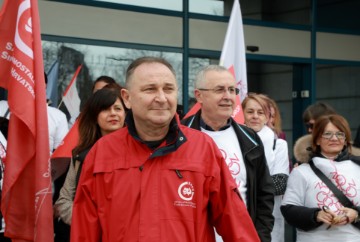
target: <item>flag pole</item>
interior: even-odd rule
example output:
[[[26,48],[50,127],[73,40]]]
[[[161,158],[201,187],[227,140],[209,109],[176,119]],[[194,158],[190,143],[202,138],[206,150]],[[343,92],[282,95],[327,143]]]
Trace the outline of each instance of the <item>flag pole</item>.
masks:
[[[61,102],[59,104],[57,108],[59,109],[59,108],[63,102],[63,99],[61,99]]]

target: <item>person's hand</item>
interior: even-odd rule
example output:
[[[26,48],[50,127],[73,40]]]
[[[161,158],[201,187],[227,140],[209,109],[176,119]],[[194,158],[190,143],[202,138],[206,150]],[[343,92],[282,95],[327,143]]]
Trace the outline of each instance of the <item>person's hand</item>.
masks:
[[[358,211],[355,210],[350,208],[344,207],[342,208],[340,208],[340,209],[347,218],[348,219],[347,223],[353,223],[358,216]]]
[[[316,219],[317,222],[322,222],[330,226],[333,224],[333,220],[337,215],[333,212],[326,206],[324,206],[323,209],[318,212]]]
[[[338,215],[333,218],[332,225],[345,225],[347,224],[349,220],[347,216],[345,215],[347,214],[342,214]]]
[[[318,212],[317,220],[318,222],[322,222],[329,225],[327,228],[328,230],[333,225],[345,225],[354,222],[358,215],[358,213],[356,210],[349,208],[340,208],[341,212],[340,214],[336,214],[332,211],[326,206],[323,206],[322,210]]]

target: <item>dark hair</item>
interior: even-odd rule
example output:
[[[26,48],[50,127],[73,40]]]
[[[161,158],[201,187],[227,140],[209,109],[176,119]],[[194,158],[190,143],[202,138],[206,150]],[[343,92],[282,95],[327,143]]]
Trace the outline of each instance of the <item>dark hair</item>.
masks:
[[[49,83],[48,82],[48,78],[46,73],[44,71],[44,76],[45,84]]]
[[[116,84],[116,81],[111,77],[103,75],[104,76],[100,76],[94,81],[92,89],[93,92],[96,84],[96,83],[100,82],[104,82],[108,84]]]
[[[8,131],[9,121],[8,119],[4,117],[0,117],[0,130],[2,134],[3,134],[6,139],[8,138]]]
[[[128,85],[133,73],[137,67],[145,63],[159,63],[165,65],[176,77],[176,75],[175,71],[170,63],[166,60],[162,58],[158,57],[140,57],[132,62],[128,67],[126,73],[126,83],[125,85],[127,89],[128,87]]]
[[[73,150],[73,156],[75,156],[81,152],[89,148],[94,145],[97,140],[102,137],[101,133],[100,128],[97,122],[97,119],[100,112],[108,108],[114,104],[118,98],[122,100],[119,89],[103,88],[94,93],[86,102],[82,111],[79,116],[78,123],[79,121],[79,141],[77,146]]]
[[[328,115],[322,116],[316,120],[313,131],[312,132],[312,150],[315,154],[316,153],[320,152],[320,149],[317,144],[317,140],[321,137],[324,132],[325,129],[328,124],[331,123],[339,129],[340,131],[345,133],[346,140],[346,144],[345,144],[348,148],[349,152],[351,152],[351,133],[349,125],[345,118],[337,114],[333,114],[335,115]]]
[[[315,121],[320,117],[324,115],[329,115],[336,114],[336,113],[335,109],[328,104],[323,102],[318,102],[316,103],[311,105],[306,108],[303,114],[303,121],[305,124],[309,122],[312,119],[316,120]]]
[[[120,85],[116,83],[110,83],[106,85],[102,88],[105,89],[110,89],[115,90],[119,92],[121,95],[121,90],[125,87],[123,87]],[[125,110],[126,113],[128,110],[128,109],[125,105],[123,100],[121,96],[120,100]]]

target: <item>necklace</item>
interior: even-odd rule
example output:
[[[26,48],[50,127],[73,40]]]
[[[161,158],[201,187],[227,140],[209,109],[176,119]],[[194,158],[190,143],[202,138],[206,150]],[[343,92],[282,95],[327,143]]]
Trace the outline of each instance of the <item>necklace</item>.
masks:
[[[330,160],[335,160],[338,156],[340,154],[338,154],[334,156],[328,156],[324,155],[321,151],[321,155]]]

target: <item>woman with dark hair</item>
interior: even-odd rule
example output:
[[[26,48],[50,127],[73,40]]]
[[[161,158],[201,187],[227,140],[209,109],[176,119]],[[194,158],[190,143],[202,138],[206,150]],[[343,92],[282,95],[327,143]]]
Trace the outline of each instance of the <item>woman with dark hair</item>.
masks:
[[[115,131],[124,126],[126,110],[121,97],[120,92],[121,88],[114,88],[106,87],[95,92],[86,103],[79,117],[79,141],[77,146],[73,150],[73,157],[63,186],[60,191],[60,195],[55,204],[56,212],[61,220],[66,224],[71,225],[72,211],[73,202],[75,195],[76,189],[82,166],[82,164],[87,154],[96,141],[105,135]],[[69,241],[69,233],[64,240],[54,240],[57,241]]]
[[[93,93],[101,89],[105,86],[109,84],[116,84],[116,82],[112,77],[106,76],[101,76],[99,77],[94,81],[92,91]]]
[[[359,241],[360,235],[359,216],[360,206],[360,181],[359,177],[360,171],[360,157],[352,155],[351,142],[351,132],[347,121],[341,115],[331,115],[327,116],[323,116],[316,120],[312,134],[312,158],[306,163],[294,169],[290,175],[287,187],[281,208],[282,213],[289,224],[295,226],[297,230],[297,241],[315,242],[320,241],[340,241],[344,242]],[[339,191],[334,194],[331,182]],[[344,205],[344,200],[350,200]],[[323,175],[319,174],[319,170]]]

